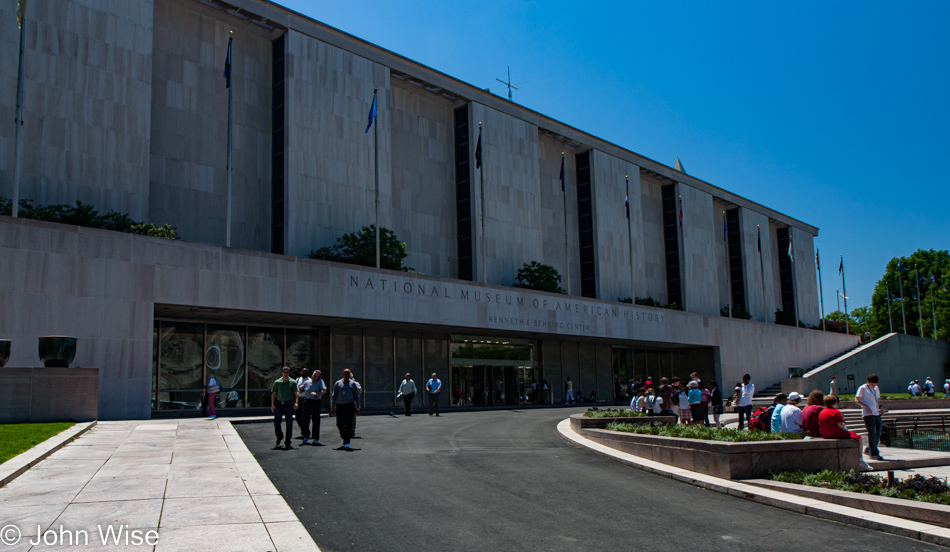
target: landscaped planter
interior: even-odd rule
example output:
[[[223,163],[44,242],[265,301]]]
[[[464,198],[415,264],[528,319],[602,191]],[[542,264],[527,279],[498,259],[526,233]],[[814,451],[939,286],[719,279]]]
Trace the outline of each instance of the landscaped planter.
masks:
[[[605,429],[608,423],[616,422],[619,423],[628,423],[637,425],[654,423],[662,425],[670,425],[675,424],[678,418],[675,416],[653,416],[631,417],[610,417],[590,418],[582,414],[575,414],[570,417],[571,424],[575,432],[579,432],[581,429],[596,428]]]
[[[945,527],[950,527],[950,505],[941,504],[854,492],[823,488],[778,481],[764,480],[753,480],[748,483],[769,489],[824,501],[843,506],[855,508],[880,514],[894,516],[921,522],[939,525]]]
[[[816,472],[826,469],[849,470],[859,470],[861,451],[859,443],[853,440],[802,439],[752,442],[727,442],[707,440],[689,439],[630,433],[591,428],[578,431],[585,437],[601,444],[629,454],[673,466],[726,479],[764,478],[769,472],[797,471]]]

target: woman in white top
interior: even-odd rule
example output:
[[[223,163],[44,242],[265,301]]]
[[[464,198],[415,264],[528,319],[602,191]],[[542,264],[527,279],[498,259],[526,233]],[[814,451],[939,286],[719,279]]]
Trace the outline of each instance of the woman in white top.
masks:
[[[210,376],[205,388],[207,395],[207,402],[210,412],[209,418],[212,419],[216,418],[216,397],[220,390],[220,383],[212,376]]]

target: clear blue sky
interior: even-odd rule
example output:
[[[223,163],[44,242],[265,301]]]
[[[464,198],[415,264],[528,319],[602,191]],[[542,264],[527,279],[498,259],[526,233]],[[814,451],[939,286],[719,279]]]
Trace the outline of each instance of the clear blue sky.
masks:
[[[876,2],[725,2],[617,2],[509,1],[451,2],[422,0],[325,2],[278,0],[282,5],[498,95],[508,94],[495,77],[504,79],[510,64],[515,102],[670,166],[678,156],[689,174],[818,227],[826,313],[834,310],[839,255],[844,254],[850,308],[866,305],[888,259],[920,249],[950,249],[950,137],[950,2],[912,2],[901,5]]]

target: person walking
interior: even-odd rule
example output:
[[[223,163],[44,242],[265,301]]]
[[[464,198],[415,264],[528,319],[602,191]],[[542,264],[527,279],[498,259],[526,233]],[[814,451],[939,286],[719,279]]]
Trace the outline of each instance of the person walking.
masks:
[[[205,389],[207,400],[207,405],[210,411],[210,419],[216,419],[216,399],[217,395],[220,391],[220,383],[211,375],[208,380]]]
[[[923,386],[923,391],[926,396],[931,398],[934,397],[934,393],[935,387],[931,377],[927,377],[925,382]]]
[[[882,460],[878,447],[880,437],[882,429],[882,416],[883,410],[880,405],[880,392],[878,386],[879,378],[874,374],[870,374],[867,378],[866,383],[858,388],[854,400],[861,406],[864,423],[867,430],[868,446],[863,452],[875,460]]]
[[[570,404],[574,403],[573,383],[568,375],[565,384],[565,404]]]
[[[752,410],[752,401],[755,391],[755,387],[751,380],[751,374],[745,374],[742,379],[742,383],[740,391],[740,396],[736,408],[738,415],[738,429],[743,429],[744,425],[744,420],[748,423]]]
[[[416,386],[414,382],[411,378],[411,373],[405,373],[405,379],[401,382],[397,391],[397,399],[401,397],[403,400],[405,407],[405,416],[411,416],[411,409],[412,401],[417,392]]]
[[[336,414],[336,424],[342,440],[342,446],[336,450],[351,450],[350,443],[354,433],[353,422],[359,411],[360,388],[352,378],[350,369],[343,369],[342,378],[334,383],[331,395],[331,403],[330,410],[331,414]]]
[[[297,401],[297,389],[295,380],[290,379],[290,367],[284,366],[281,371],[281,377],[273,383],[271,393],[271,412],[275,415],[274,421],[276,440],[275,448],[279,447],[283,439],[285,449],[291,449],[293,418],[294,411],[298,408]],[[286,432],[282,431],[281,427],[282,419],[286,427]]]
[[[437,377],[437,373],[432,373],[430,380],[427,381],[426,386],[426,390],[428,394],[429,406],[429,415],[440,416],[439,411],[439,402],[442,383]]]
[[[320,370],[315,370],[311,376],[306,379],[298,399],[298,425],[302,419],[301,427],[303,438],[302,443],[306,445],[311,438],[313,446],[322,446],[319,441],[320,437],[321,416],[322,410],[322,398],[327,389],[321,378],[322,374]]]
[[[829,386],[829,395],[838,397],[838,395],[837,376],[833,376]]]
[[[306,418],[304,407],[304,402],[308,391],[304,391],[304,387],[309,388],[311,384],[309,368],[303,367],[295,381],[297,388],[297,397],[298,409],[295,414],[295,418],[304,444],[308,443],[309,432],[307,429],[309,422]]]

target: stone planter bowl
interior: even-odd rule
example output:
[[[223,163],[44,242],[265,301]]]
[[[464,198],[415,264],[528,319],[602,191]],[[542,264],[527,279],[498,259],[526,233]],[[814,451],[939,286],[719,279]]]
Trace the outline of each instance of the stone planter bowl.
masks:
[[[4,367],[9,360],[11,352],[11,340],[5,339],[0,339],[0,368]]]
[[[74,359],[76,352],[77,338],[66,336],[45,336],[39,338],[38,347],[38,353],[41,361],[45,367],[68,367]]]

